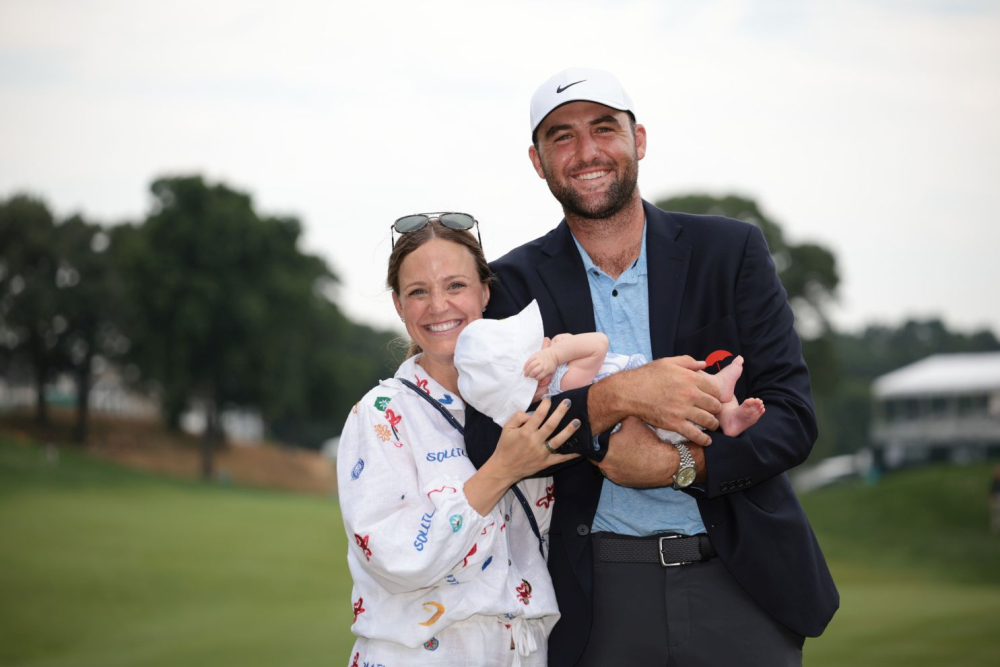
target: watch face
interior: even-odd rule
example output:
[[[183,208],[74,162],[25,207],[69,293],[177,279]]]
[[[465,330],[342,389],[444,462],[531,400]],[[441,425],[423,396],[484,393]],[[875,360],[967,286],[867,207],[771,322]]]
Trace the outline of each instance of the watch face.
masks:
[[[694,482],[696,475],[696,471],[694,467],[684,468],[678,471],[675,480],[676,485],[683,488],[689,486]]]

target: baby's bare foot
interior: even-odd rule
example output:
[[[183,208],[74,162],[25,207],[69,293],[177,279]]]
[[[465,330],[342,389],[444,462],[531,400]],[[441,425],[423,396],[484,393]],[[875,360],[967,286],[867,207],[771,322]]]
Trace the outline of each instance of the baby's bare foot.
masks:
[[[720,424],[720,428],[726,436],[735,437],[757,422],[764,413],[765,409],[763,401],[757,398],[748,398],[742,404],[728,408],[724,406],[718,417]]]
[[[712,378],[719,390],[720,394],[720,402],[725,403],[732,399],[736,382],[742,374],[744,360],[742,356],[737,356],[730,364],[714,375],[707,374]]]

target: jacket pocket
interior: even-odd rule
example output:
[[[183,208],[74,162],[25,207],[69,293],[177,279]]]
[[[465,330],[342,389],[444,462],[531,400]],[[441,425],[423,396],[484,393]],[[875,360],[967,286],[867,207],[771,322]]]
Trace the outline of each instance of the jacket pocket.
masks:
[[[786,476],[780,475],[751,487],[743,491],[744,497],[752,504],[763,511],[772,514],[785,500],[791,492],[790,484]]]
[[[740,341],[735,320],[732,314],[704,326],[693,332],[676,337],[674,351],[675,355],[689,355],[697,360],[709,360],[710,356],[715,361],[709,365],[718,370],[725,366],[740,353]],[[713,372],[710,368],[705,370]]]

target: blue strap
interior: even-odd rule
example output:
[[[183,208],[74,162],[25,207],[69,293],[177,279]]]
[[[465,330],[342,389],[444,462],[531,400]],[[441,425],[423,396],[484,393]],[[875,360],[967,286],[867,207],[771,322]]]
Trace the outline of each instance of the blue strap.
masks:
[[[435,407],[452,426],[464,437],[465,433],[463,427],[452,414],[437,401],[410,381],[403,378],[398,378],[402,383],[411,389],[418,395]],[[538,525],[529,503],[519,488],[516,485],[509,488],[514,493],[525,512],[529,521],[532,530],[539,542],[539,550],[543,558],[545,557],[541,535]]]

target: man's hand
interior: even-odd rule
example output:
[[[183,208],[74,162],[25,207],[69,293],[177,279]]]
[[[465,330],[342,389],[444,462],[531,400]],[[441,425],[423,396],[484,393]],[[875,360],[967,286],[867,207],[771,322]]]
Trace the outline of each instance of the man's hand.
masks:
[[[630,417],[623,421],[621,429],[610,438],[608,452],[600,463],[592,461],[608,479],[621,486],[632,488],[651,488],[671,485],[680,463],[679,451],[673,445],[659,440],[654,431],[637,418]],[[703,482],[706,476],[703,450],[690,442],[689,446],[697,471],[696,482]]]
[[[717,415],[721,409],[718,389],[708,377],[698,372],[706,365],[687,356],[655,360],[635,370],[618,373],[595,384],[588,393],[588,409],[592,431],[596,433],[605,431],[629,415],[635,416],[648,424],[677,432],[696,445],[706,446],[712,443],[709,435],[696,427],[701,426],[711,431],[718,428]]]

